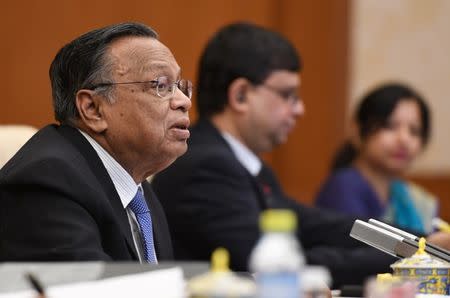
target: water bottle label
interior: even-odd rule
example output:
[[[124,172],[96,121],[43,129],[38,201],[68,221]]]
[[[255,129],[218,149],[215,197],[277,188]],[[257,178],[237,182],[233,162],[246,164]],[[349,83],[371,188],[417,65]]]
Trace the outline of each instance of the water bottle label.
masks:
[[[258,298],[297,298],[301,297],[300,287],[298,278],[298,274],[294,272],[280,272],[275,273],[258,273],[256,278],[258,289]]]

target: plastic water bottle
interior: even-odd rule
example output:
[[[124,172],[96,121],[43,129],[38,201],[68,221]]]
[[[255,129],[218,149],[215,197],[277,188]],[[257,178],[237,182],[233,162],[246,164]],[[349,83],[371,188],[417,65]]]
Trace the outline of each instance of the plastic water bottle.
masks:
[[[260,239],[252,252],[250,259],[250,269],[255,272],[257,287],[257,297],[262,298],[300,298],[302,292],[299,275],[300,271],[306,262],[300,245],[294,233],[297,226],[297,219],[295,213],[289,210],[279,209],[269,209],[262,213],[260,219],[260,227],[263,233]]]

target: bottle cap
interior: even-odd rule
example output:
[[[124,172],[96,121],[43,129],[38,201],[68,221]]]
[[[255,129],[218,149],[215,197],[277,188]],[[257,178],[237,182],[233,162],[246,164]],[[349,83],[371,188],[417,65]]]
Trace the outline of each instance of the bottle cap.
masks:
[[[214,251],[211,258],[211,271],[214,272],[228,272],[230,271],[229,266],[229,252],[224,248],[220,247],[215,250]]]
[[[297,219],[295,214],[293,211],[286,209],[269,209],[261,213],[260,220],[260,224],[261,230],[267,232],[271,231],[272,232],[290,232],[295,230],[297,225]]]

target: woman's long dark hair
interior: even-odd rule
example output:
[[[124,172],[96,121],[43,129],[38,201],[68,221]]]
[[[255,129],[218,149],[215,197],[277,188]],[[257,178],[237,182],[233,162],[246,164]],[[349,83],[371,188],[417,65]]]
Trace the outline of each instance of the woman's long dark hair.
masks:
[[[370,135],[374,133],[386,125],[392,113],[399,102],[407,100],[416,102],[419,106],[422,126],[420,134],[423,146],[427,144],[430,134],[430,114],[429,109],[422,96],[411,88],[403,84],[396,83],[392,83],[379,86],[364,96],[356,110],[354,118],[358,128],[358,133],[361,140],[365,140]],[[332,163],[332,171],[342,168],[349,167],[358,154],[357,150],[351,142],[347,140],[337,152]]]

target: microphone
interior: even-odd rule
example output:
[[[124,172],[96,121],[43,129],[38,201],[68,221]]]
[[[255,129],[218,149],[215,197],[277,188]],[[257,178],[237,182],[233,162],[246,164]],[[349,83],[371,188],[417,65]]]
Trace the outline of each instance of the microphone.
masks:
[[[419,246],[418,243],[419,238],[414,235],[393,227],[384,223],[374,220],[369,220],[369,223],[360,220],[356,220],[353,225],[350,236],[358,240],[396,257],[403,258],[412,256],[417,250]],[[450,252],[437,246],[427,244],[425,250],[429,254],[439,259],[450,262]]]

